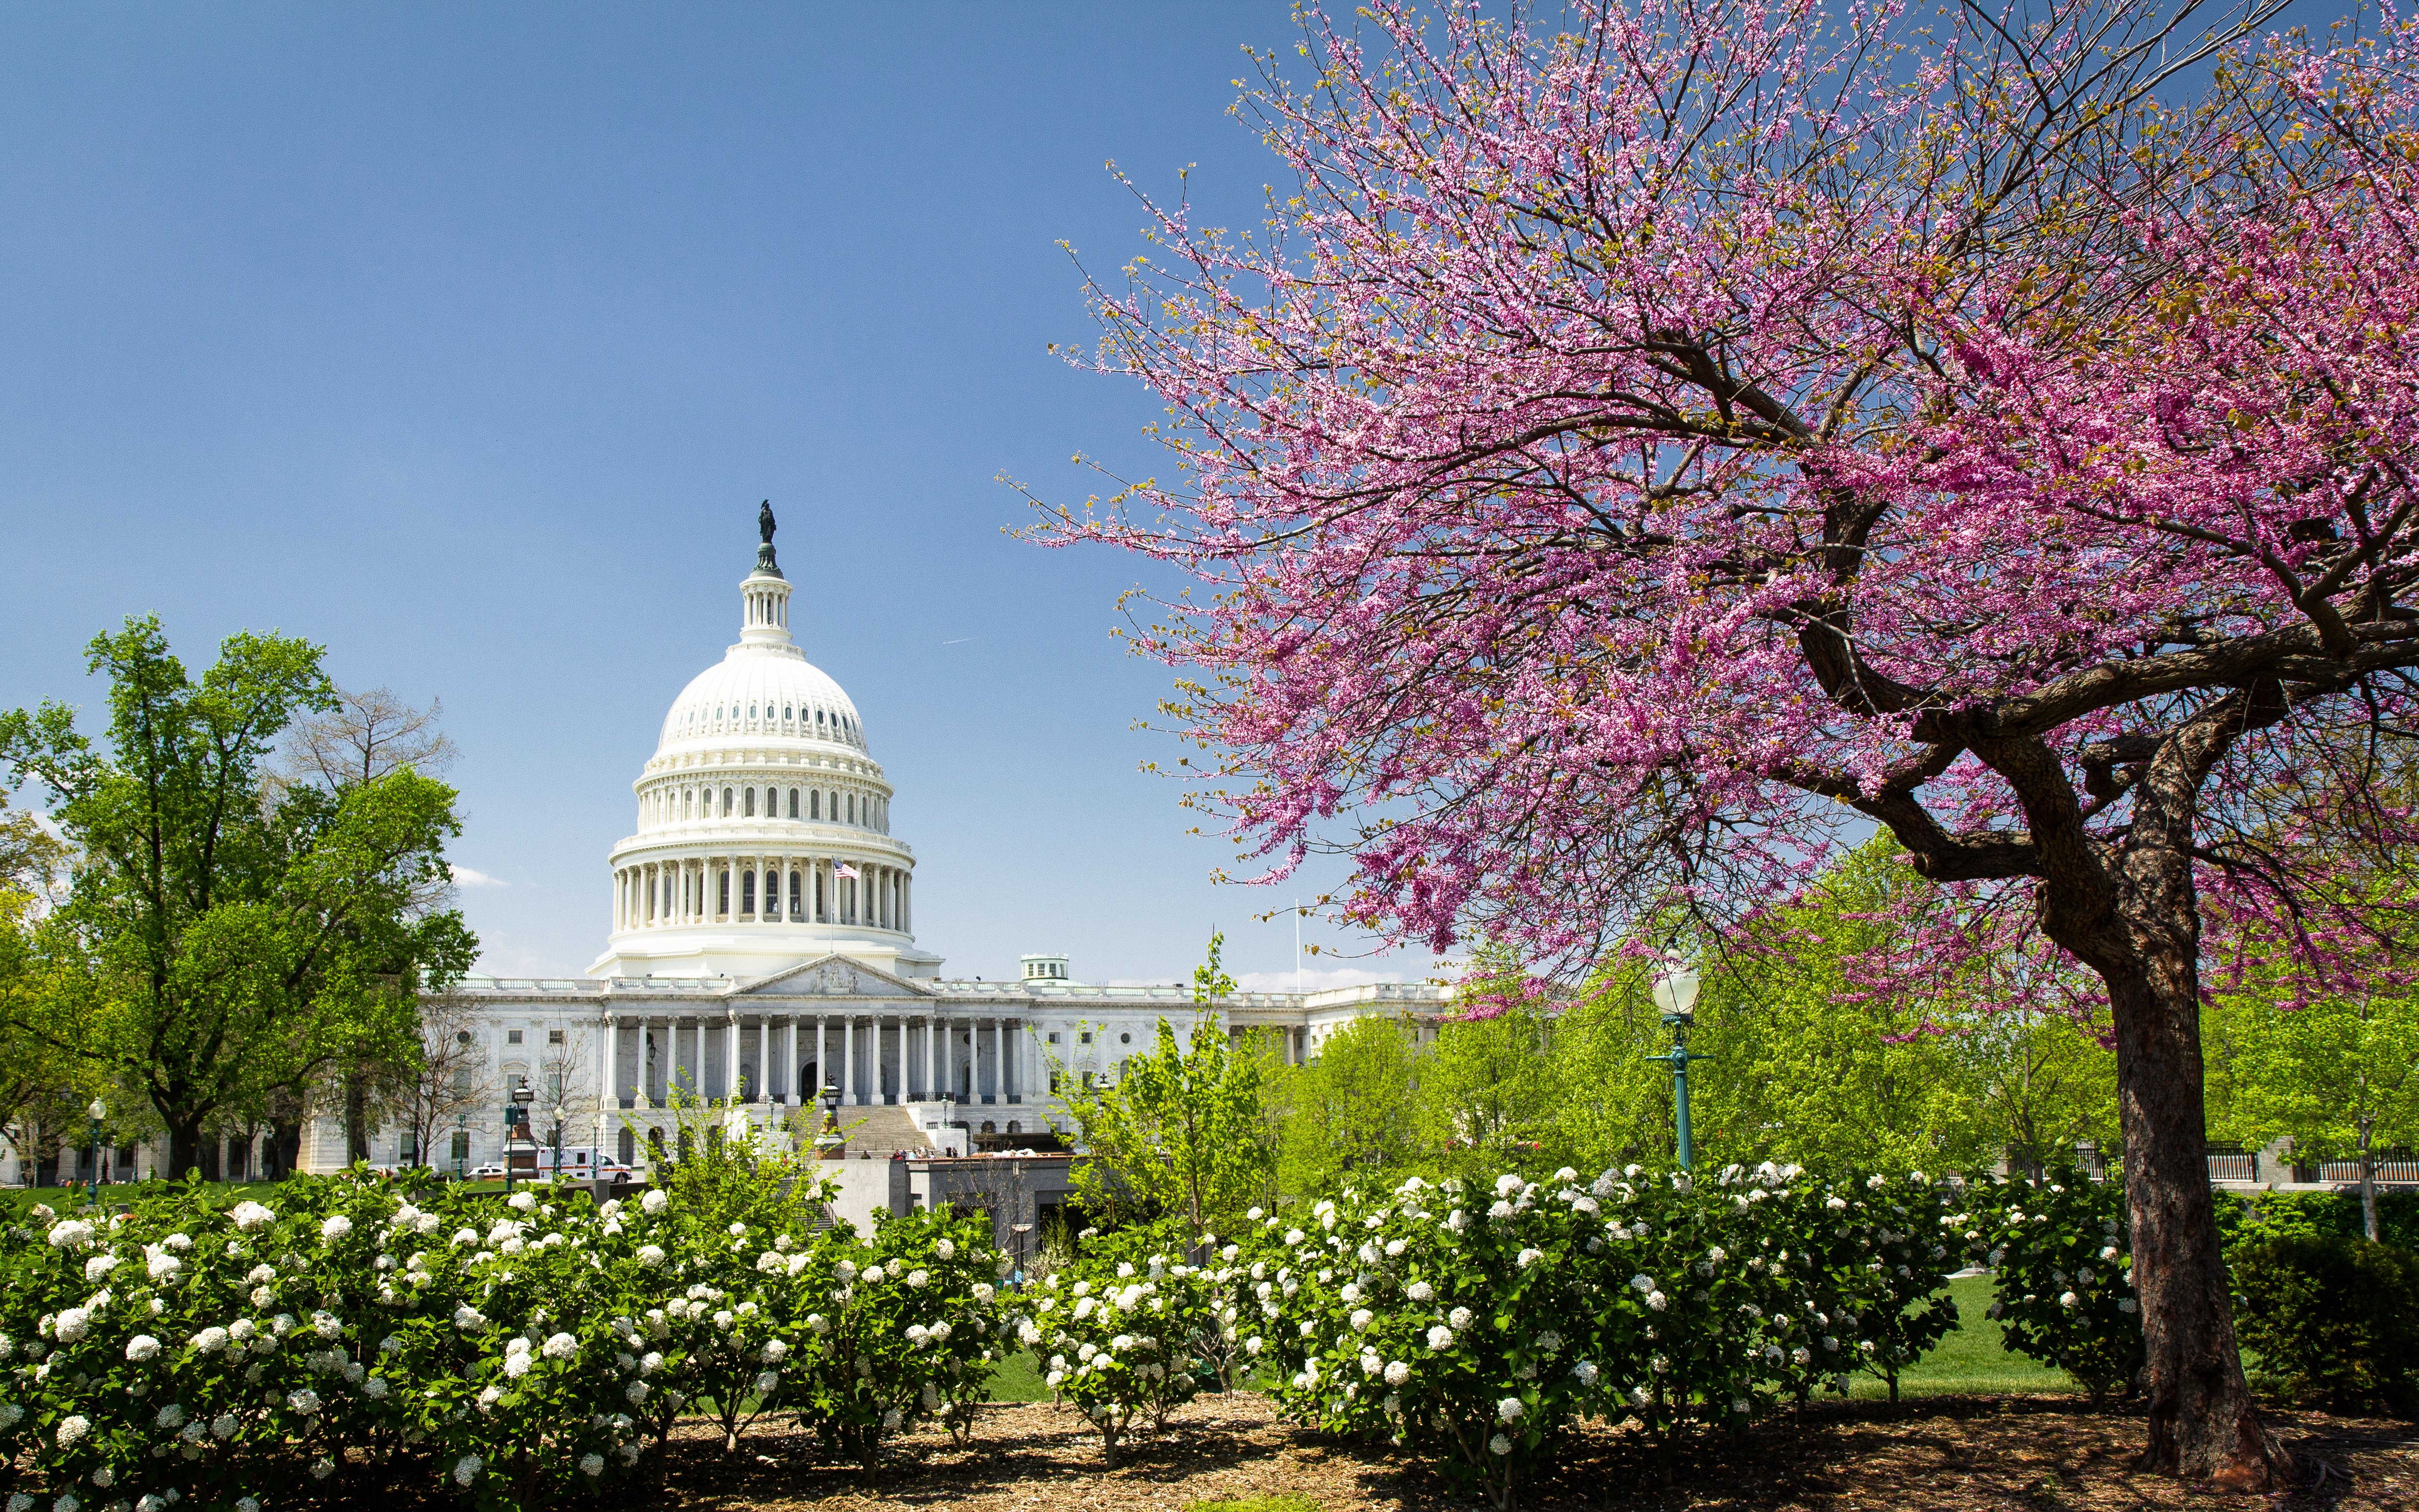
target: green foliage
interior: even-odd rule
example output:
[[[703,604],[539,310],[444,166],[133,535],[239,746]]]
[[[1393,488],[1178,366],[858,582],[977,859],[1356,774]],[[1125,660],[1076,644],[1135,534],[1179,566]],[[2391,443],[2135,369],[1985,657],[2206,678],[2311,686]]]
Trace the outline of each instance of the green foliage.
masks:
[[[1559,1075],[1550,1051],[1552,1029],[1546,1012],[1526,1001],[1514,1001],[1490,1017],[1449,1022],[1442,1026],[1422,1067],[1412,1125],[1434,1167],[1448,1172],[1513,1169],[1541,1171],[1550,1168],[1548,1147],[1559,1099]]]
[[[2355,1238],[2365,1233],[2361,1199],[2356,1193],[2268,1191],[2243,1194],[2215,1193],[2220,1233],[2229,1254],[2244,1245],[2279,1238],[2337,1235]],[[2419,1190],[2400,1189],[2377,1194],[2380,1242],[2419,1250]]]
[[[1196,1020],[1182,1041],[1168,1020],[1159,1020],[1154,1049],[1130,1058],[1114,1081],[1103,1083],[1058,1070],[1065,1103],[1079,1128],[1087,1159],[1074,1165],[1073,1180],[1088,1210],[1119,1222],[1167,1215],[1181,1218],[1194,1242],[1232,1224],[1267,1187],[1275,1158],[1261,1103],[1263,1061],[1254,1047],[1234,1045],[1210,1010],[1235,987],[1219,964],[1224,937],[1212,936],[1206,964],[1195,974]]]
[[[763,1166],[769,1196],[748,1201],[727,1183],[654,1191],[628,1204],[529,1188],[511,1196],[354,1175],[287,1181],[261,1203],[185,1182],[146,1187],[128,1216],[64,1218],[38,1208],[0,1240],[0,1491],[89,1502],[94,1491],[208,1509],[316,1500],[350,1505],[397,1483],[449,1489],[485,1508],[531,1507],[622,1490],[684,1409],[720,1415],[730,1448],[762,1410],[793,1411],[835,1450],[865,1461],[919,1416],[961,1423],[995,1361],[1000,1325],[992,1279],[1000,1262],[980,1222],[929,1212],[885,1225],[871,1238],[810,1227],[776,1160]]]
[[[1241,1244],[1252,1289],[1244,1350],[1278,1374],[1277,1396],[1288,1412],[1333,1431],[1394,1436],[1431,1459],[1458,1486],[1505,1506],[1581,1418],[1634,1419],[1663,1434],[1694,1425],[1735,1425],[1770,1404],[1847,1390],[1850,1377],[1898,1348],[1921,1349],[1955,1316],[1936,1296],[1961,1257],[1943,1190],[1917,1180],[1833,1185],[1769,1163],[1754,1172],[1736,1165],[1704,1178],[1632,1166],[1580,1187],[1569,1167],[1534,1181],[1506,1171],[1488,1183],[1410,1178],[1392,1189],[1353,1188],[1295,1218],[1266,1213]],[[1891,1261],[1903,1256],[1914,1275],[1897,1276]]]
[[[1325,1041],[1317,1057],[1302,1066],[1272,1068],[1267,1096],[1279,1106],[1277,1185],[1287,1194],[1315,1195],[1333,1191],[1346,1178],[1379,1179],[1411,1168],[1422,1153],[1406,1113],[1423,1078],[1424,1059],[1405,1026],[1391,1018],[1373,1016],[1355,1021]]]
[[[1197,1393],[1205,1365],[1199,1345],[1220,1333],[1218,1284],[1225,1278],[1185,1262],[1193,1233],[1182,1222],[1131,1227],[1089,1246],[1082,1258],[1048,1277],[1025,1301],[1031,1310],[1018,1322],[1023,1342],[1049,1357],[1045,1384],[1080,1409],[1102,1434],[1104,1461],[1114,1465],[1118,1444],[1143,1420],[1161,1427],[1169,1412]]]
[[[1918,999],[1872,988],[1866,961],[1887,957],[1918,892],[1930,895],[1893,841],[1881,836],[1842,859],[1794,907],[1778,910],[1759,927],[1753,940],[1707,963],[1691,1044],[1712,1057],[1692,1074],[1695,1138],[1709,1160],[1789,1159],[1831,1168],[1984,1167],[2011,1149],[2048,1152],[2115,1134],[2114,1057],[2064,1014],[2029,1006],[2056,1000],[2053,983],[2032,982],[2013,993],[1980,969],[1952,995]]]
[[[2257,1354],[2262,1371],[2297,1402],[2357,1411],[2377,1403],[2400,1415],[2419,1412],[2419,1255],[2396,1246],[2332,1235],[2275,1238],[2246,1245],[2230,1257],[2238,1328],[2242,1343]]]
[[[2020,1182],[1978,1186],[1969,1196],[1975,1222],[1966,1236],[1995,1273],[1996,1297],[1991,1314],[2003,1327],[2005,1348],[2069,1372],[2097,1400],[2117,1390],[2130,1396],[2146,1361],[2137,1300],[2134,1294],[2123,1189],[2117,1181],[2093,1182],[2071,1168],[2055,1169],[2037,1186]]]
[[[66,902],[39,931],[44,991],[8,1003],[10,1027],[84,1058],[152,1104],[169,1137],[172,1170],[189,1169],[204,1125],[218,1117],[262,1117],[335,1064],[407,1060],[417,1051],[417,990],[458,975],[476,952],[457,913],[426,905],[445,876],[443,844],[458,830],[453,789],[405,769],[339,790],[267,783],[264,764],[295,717],[333,705],[318,647],[287,637],[235,634],[198,681],[171,654],[157,621],[144,619],[92,642],[89,664],[111,680],[107,750],[76,730],[71,710],[56,702],[0,715],[0,755],[12,781],[39,780],[81,861]]]
[[[2203,1019],[2210,1054],[2213,1130],[2256,1147],[2284,1135],[2293,1138],[2296,1158],[2369,1160],[2378,1149],[2419,1144],[2419,993],[2383,988],[2281,1008],[2257,977],[2243,990],[2220,995]]]

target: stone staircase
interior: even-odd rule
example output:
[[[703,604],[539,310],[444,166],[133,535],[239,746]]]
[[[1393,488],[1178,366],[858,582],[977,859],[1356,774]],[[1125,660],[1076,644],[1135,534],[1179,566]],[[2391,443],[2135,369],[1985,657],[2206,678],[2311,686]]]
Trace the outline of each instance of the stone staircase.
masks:
[[[847,1140],[846,1154],[851,1161],[865,1156],[882,1160],[899,1151],[918,1152],[934,1149],[932,1134],[919,1127],[906,1107],[878,1104],[840,1108],[837,1119]]]

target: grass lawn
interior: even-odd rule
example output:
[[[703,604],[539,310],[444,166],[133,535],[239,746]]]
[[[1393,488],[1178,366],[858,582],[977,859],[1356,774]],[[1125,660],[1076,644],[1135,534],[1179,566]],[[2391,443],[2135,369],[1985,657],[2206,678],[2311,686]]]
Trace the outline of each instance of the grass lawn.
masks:
[[[1901,1378],[1901,1396],[2040,1393],[2071,1394],[2081,1389],[2066,1374],[2003,1349],[2001,1325],[1985,1315],[1994,1299],[1991,1277],[1978,1276],[1952,1280],[1949,1288],[1959,1311],[1960,1325]],[[1851,1392],[1856,1398],[1887,1397],[1887,1384],[1875,1376],[1857,1376]]]
[[[0,1217],[17,1218],[38,1204],[47,1204],[63,1216],[85,1207],[90,1189],[80,1184],[73,1187],[0,1188]],[[249,1198],[263,1198],[275,1190],[275,1183],[200,1183],[211,1201],[222,1209]],[[99,1191],[104,1210],[130,1204],[140,1196],[163,1191],[167,1183],[162,1182],[106,1183]]]
[[[1049,1400],[1053,1395],[1042,1381],[1042,1371],[1037,1356],[1029,1349],[1009,1355],[995,1366],[991,1380],[990,1396],[991,1400],[1008,1402],[1030,1402]]]
[[[2003,1350],[2001,1326],[1985,1315],[1994,1298],[1989,1276],[1956,1279],[1949,1287],[1959,1310],[1960,1325],[1901,1379],[1901,1396],[1952,1395],[2073,1394],[2080,1388],[2065,1374]],[[1008,1357],[995,1367],[991,1385],[991,1399],[1007,1402],[1031,1402],[1050,1399],[1037,1357],[1027,1350]],[[1887,1397],[1887,1383],[1866,1374],[1856,1378],[1851,1396],[1860,1399]]]

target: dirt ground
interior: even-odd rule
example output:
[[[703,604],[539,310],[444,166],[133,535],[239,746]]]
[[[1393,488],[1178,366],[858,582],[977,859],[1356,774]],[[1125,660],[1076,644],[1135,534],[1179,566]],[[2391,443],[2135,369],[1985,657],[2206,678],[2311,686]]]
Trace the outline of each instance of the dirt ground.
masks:
[[[2380,1512],[2419,1509],[2419,1425],[2289,1412],[2270,1414],[2273,1427],[2308,1469],[2304,1486],[2267,1496],[2233,1497],[2196,1491],[2126,1469],[2143,1436],[2138,1415],[2094,1412],[2074,1398],[2020,1396],[1827,1405],[1763,1425],[1739,1451],[1715,1443],[1676,1455],[1667,1482],[1663,1463],[1636,1433],[1595,1430],[1564,1460],[1555,1480],[1527,1489],[1519,1504],[1532,1509],[1619,1508],[1645,1512],[1764,1512],[1904,1508],[1964,1512],[2122,1512],[2179,1506],[2200,1512]],[[878,1507],[930,1512],[1179,1512],[1198,1501],[1292,1493],[1329,1512],[1462,1507],[1433,1476],[1379,1449],[1336,1442],[1275,1421],[1263,1396],[1204,1396],[1180,1412],[1164,1434],[1122,1447],[1117,1469],[1102,1468],[1099,1439],[1075,1413],[1043,1405],[998,1405],[986,1411],[972,1446],[961,1450],[943,1434],[917,1434],[875,1475],[818,1460],[809,1441],[777,1431],[749,1439],[732,1462],[703,1428],[675,1440],[665,1490],[628,1506],[760,1512]]]

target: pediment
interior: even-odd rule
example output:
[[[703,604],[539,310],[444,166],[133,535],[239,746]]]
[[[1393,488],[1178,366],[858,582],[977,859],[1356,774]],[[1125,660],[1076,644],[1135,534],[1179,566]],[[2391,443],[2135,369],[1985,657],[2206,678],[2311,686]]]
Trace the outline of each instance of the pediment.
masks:
[[[743,988],[738,996],[923,999],[933,995],[930,991],[908,980],[848,957],[833,954],[793,967]]]

